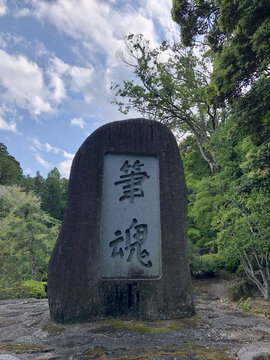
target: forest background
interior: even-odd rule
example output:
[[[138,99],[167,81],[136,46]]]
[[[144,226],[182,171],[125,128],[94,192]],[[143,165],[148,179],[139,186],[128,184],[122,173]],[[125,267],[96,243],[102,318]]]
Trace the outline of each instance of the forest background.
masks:
[[[143,116],[160,121],[172,129],[179,140],[179,147],[184,166],[188,197],[188,241],[191,272],[193,276],[225,276],[226,272],[248,277],[256,286],[264,298],[270,299],[270,141],[270,1],[240,0],[234,3],[223,0],[173,0],[172,17],[180,26],[182,43],[171,43],[164,41],[159,48],[152,48],[148,40],[141,35],[127,35],[126,40],[126,51],[120,55],[125,63],[133,69],[135,80],[128,80],[121,84],[112,84],[113,101],[124,114],[134,109],[141,112]],[[35,177],[24,176],[19,163],[9,154],[5,145],[0,143],[0,298],[31,296],[46,297],[44,287],[47,275],[47,264],[63,218],[68,184],[68,180],[60,177],[59,171],[55,168],[44,179],[38,171]]]

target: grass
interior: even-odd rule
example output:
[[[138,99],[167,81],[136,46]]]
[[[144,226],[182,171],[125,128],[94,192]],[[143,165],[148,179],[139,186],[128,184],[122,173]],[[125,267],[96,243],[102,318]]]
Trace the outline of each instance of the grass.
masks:
[[[270,301],[262,298],[252,298],[250,297],[246,299],[241,298],[236,304],[237,307],[240,307],[243,312],[246,312],[252,315],[256,315],[267,319],[270,319]]]

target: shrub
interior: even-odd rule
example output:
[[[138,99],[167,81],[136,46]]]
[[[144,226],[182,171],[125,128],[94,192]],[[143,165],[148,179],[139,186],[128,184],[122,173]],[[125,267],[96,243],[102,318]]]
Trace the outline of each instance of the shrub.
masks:
[[[247,300],[251,295],[253,295],[255,289],[253,284],[251,282],[244,278],[238,278],[233,281],[228,283],[226,286],[225,293],[227,298],[231,301],[239,302],[239,304],[243,301]]]
[[[42,299],[47,297],[47,295],[45,289],[46,284],[45,282],[41,282],[30,280],[28,281],[26,281],[21,284],[19,292],[19,298],[33,298]]]
[[[194,277],[205,277],[220,276],[222,271],[224,268],[224,262],[222,258],[221,258],[219,254],[207,254],[200,256],[194,264],[193,271],[192,272]]]
[[[47,284],[46,282],[41,282],[30,280],[19,283],[14,283],[11,285],[7,287],[2,287],[0,290],[0,299],[25,298],[33,298],[42,299],[47,297],[46,293],[45,288]]]

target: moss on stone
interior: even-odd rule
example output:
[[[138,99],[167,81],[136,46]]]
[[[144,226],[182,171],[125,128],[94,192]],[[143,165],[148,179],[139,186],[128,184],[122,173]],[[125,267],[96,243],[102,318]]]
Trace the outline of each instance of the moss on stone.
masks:
[[[37,351],[41,351],[45,349],[41,346],[36,345],[32,344],[3,344],[1,345],[0,346],[0,351],[13,352],[17,354],[20,354],[26,352]]]
[[[114,328],[119,330],[124,329],[131,330],[129,331],[134,331],[140,334],[151,333],[162,333],[173,332],[183,328],[195,328],[199,319],[197,315],[192,317],[174,320],[151,321],[147,322],[143,321],[136,321],[132,320],[128,321],[120,320],[113,320],[109,321],[109,325]]]
[[[42,326],[41,330],[44,331],[45,331],[52,335],[59,334],[65,331],[65,328],[60,326],[50,325],[45,325],[43,326]]]
[[[197,344],[182,344],[181,346],[175,345],[165,347],[161,347],[149,349],[119,349],[112,351],[110,351],[109,356],[109,360],[122,360],[126,359],[133,360],[150,360],[154,358],[165,359],[172,359],[170,358],[185,360],[227,360],[234,359],[224,353],[225,349],[221,350]],[[83,354],[83,358],[88,359],[106,359],[108,352],[104,348],[95,347],[95,348],[87,351]]]
[[[181,357],[181,359],[187,359],[187,360],[191,359],[195,360],[199,359],[212,360],[226,360],[233,359],[224,353],[225,349],[222,350],[198,344],[184,344],[180,347],[177,347],[176,351],[174,353],[176,357],[176,358]]]
[[[104,356],[108,353],[104,348],[100,347],[94,347],[94,349],[88,350],[83,354],[83,358],[88,359],[100,359],[104,358]]]

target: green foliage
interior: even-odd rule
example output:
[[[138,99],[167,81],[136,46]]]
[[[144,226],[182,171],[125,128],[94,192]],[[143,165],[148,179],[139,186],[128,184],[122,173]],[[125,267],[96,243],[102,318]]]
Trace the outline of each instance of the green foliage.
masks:
[[[172,16],[173,20],[179,24],[181,28],[181,37],[182,41],[185,46],[190,46],[193,41],[195,36],[205,34],[211,27],[211,23],[217,19],[213,19],[216,15],[218,7],[213,0],[212,1],[196,0],[191,1],[185,0],[173,0],[172,5]]]
[[[191,186],[191,192],[192,190],[192,186],[193,182],[200,180],[204,177],[211,176],[211,172],[208,165],[204,160],[200,152],[195,139],[193,136],[189,136],[180,142],[179,147],[183,163],[185,174],[186,181],[188,186]]]
[[[210,172],[202,158],[196,147],[193,147],[188,150],[182,152],[182,157],[188,192],[188,240],[202,248],[211,248],[211,242],[215,237],[215,233],[211,226],[212,219],[214,215],[214,210],[222,200],[218,182],[216,182],[214,177],[210,176]],[[181,149],[184,144],[180,144]]]
[[[262,74],[269,74],[270,50],[269,40],[270,36],[270,5],[268,0],[255,1],[251,0],[228,1],[226,0],[194,0],[190,1],[184,0],[173,0],[172,17],[181,27],[181,35],[183,42],[186,46],[190,46],[195,42],[198,35],[204,35],[206,42],[215,54],[214,70],[211,79],[211,86],[209,90],[209,96],[213,102],[215,98],[222,99],[231,99],[242,94],[242,89],[257,80],[258,76]]]
[[[258,288],[266,299],[270,297],[270,280],[269,265],[270,245],[269,241],[270,221],[270,195],[266,193],[261,193],[254,190],[251,194],[241,194],[234,198],[227,197],[227,201],[219,210],[213,223],[214,228],[217,230],[217,243],[220,253],[229,251],[232,254],[238,254],[242,265],[247,276]]]
[[[4,298],[17,297],[37,297],[42,298],[46,296],[44,287],[40,281],[47,278],[47,268],[50,254],[58,235],[60,223],[57,219],[63,219],[68,181],[67,179],[61,179],[60,174],[56,168],[49,173],[47,179],[44,179],[38,171],[34,179],[29,176],[22,178],[22,173],[18,162],[8,154],[6,147],[2,144],[0,144],[0,265],[0,297]],[[19,184],[23,185],[23,189],[18,186],[5,186],[11,184]]]
[[[49,213],[54,218],[59,220],[63,220],[64,212],[66,201],[67,186],[68,182],[66,179],[61,179],[59,171],[55,167],[48,175],[47,179],[43,182],[41,197],[41,209]]]
[[[8,285],[10,286],[1,287],[0,292],[0,299],[23,298],[33,298],[42,299],[47,297],[46,290],[45,292],[45,287],[47,284],[46,282],[42,282],[30,280],[22,282],[15,282]]]
[[[238,130],[241,134],[250,135],[253,143],[257,146],[268,140],[269,142],[270,132],[270,79],[265,76],[261,76],[258,80],[251,88],[244,97],[240,98],[234,102],[233,107],[232,119],[237,126]]]
[[[41,282],[30,280],[23,282],[20,287],[19,296],[17,297],[24,298],[29,298],[27,297],[41,299],[48,297],[47,296],[45,289],[45,286],[48,284],[45,282]]]
[[[18,161],[16,161],[14,157],[10,156],[5,145],[2,143],[0,143],[0,185],[10,185],[19,184],[22,180],[22,170]]]
[[[245,300],[243,300],[243,298],[240,299],[237,305],[240,306],[241,306],[242,311],[245,312],[251,312],[254,307],[254,305],[255,307],[257,303],[256,301],[252,302],[251,299],[251,297],[249,297]]]
[[[27,193],[29,192],[33,192],[36,196],[37,195],[41,200],[43,192],[43,187],[45,179],[42,177],[39,171],[37,171],[36,174],[36,176],[32,178],[30,175],[27,175],[27,176],[23,178],[22,185],[22,186]]]
[[[192,51],[186,49],[180,44],[170,44],[164,41],[158,48],[152,48],[149,41],[144,39],[142,35],[129,35],[126,39],[127,50],[125,55],[121,54],[124,63],[132,67],[136,80],[127,80],[123,82],[122,86],[118,84],[110,86],[115,98],[112,103],[116,104],[121,112],[126,114],[133,109],[151,118],[162,122],[172,129],[182,133],[192,133],[201,154],[213,173],[217,171],[215,159],[207,145],[210,136],[218,127],[224,116],[224,111],[208,104],[205,90],[209,84],[209,67],[211,60],[206,55],[202,58],[196,57]]]
[[[255,2],[251,0],[242,0],[237,3],[229,2],[224,0],[220,2],[220,16],[218,22],[219,27],[226,37],[226,41],[223,46],[221,51],[216,54],[215,67],[212,80],[219,92],[228,98],[241,94],[241,89],[244,85],[248,85],[254,81],[258,75],[264,73],[268,69],[270,58],[270,49],[269,45],[270,29],[269,23],[270,17],[270,5],[268,0]]]
[[[195,263],[193,263],[192,274],[195,277],[205,277],[220,276],[225,267],[225,262],[221,255],[219,254],[206,254],[199,257],[198,256]]]
[[[196,242],[197,245],[211,249],[212,245],[212,242],[216,235],[214,230],[212,229],[211,224],[216,208],[223,202],[223,198],[219,193],[218,183],[214,181],[214,178],[210,177],[197,182],[195,185],[195,189],[196,193],[190,201],[189,206],[189,217],[193,219],[193,221],[196,225],[199,230],[201,235],[200,240]]]
[[[187,243],[188,245],[188,254],[190,270],[192,276],[195,276],[199,271],[200,273],[200,264],[201,266],[200,258],[200,254],[199,249],[192,241],[188,239]]]
[[[23,179],[22,185],[26,192],[32,192],[40,198],[41,202],[41,209],[46,212],[52,217],[59,220],[63,220],[64,212],[66,203],[66,199],[68,184],[68,180],[64,178],[61,179],[59,171],[55,168],[48,173],[47,179],[44,179],[38,171],[33,179],[29,175]]]
[[[0,286],[4,288],[12,288],[13,284],[20,283],[26,280],[41,280],[46,278],[47,266],[52,248],[56,240],[58,234],[60,223],[45,213],[40,208],[40,202],[38,198],[30,193],[25,193],[18,187],[14,187],[0,186],[0,205],[3,206],[0,212],[5,215],[0,218],[0,245],[1,249],[0,260]]]

